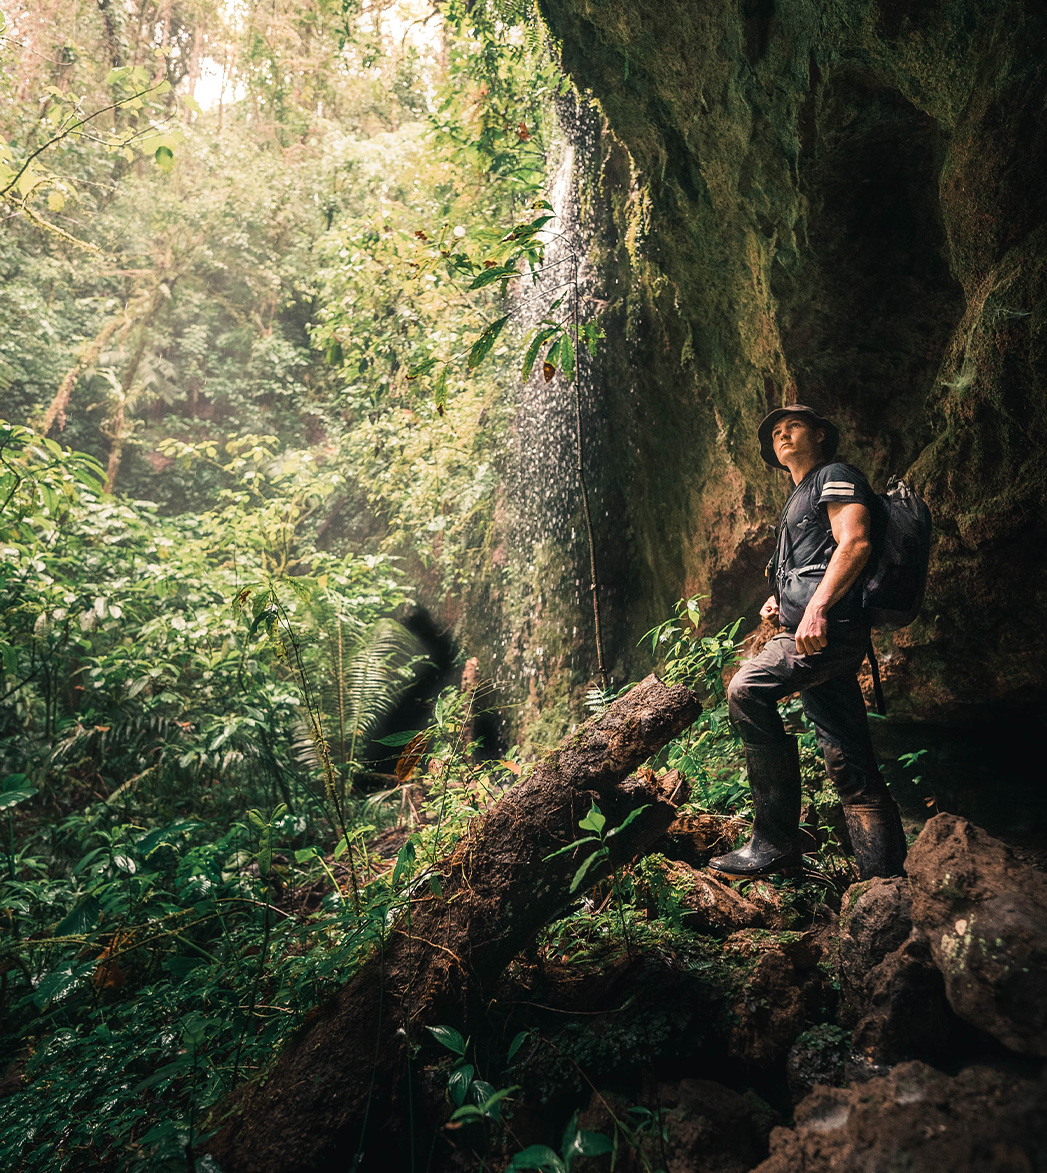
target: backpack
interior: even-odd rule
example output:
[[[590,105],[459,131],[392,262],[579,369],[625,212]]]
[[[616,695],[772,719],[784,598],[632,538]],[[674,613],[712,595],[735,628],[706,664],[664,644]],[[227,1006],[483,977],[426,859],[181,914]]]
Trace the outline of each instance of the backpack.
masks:
[[[863,606],[872,627],[889,629],[907,626],[915,619],[921,608],[927,581],[932,523],[929,508],[919,495],[903,480],[893,477],[886,493],[878,495],[881,505],[880,532],[872,567],[867,575],[863,591]]]

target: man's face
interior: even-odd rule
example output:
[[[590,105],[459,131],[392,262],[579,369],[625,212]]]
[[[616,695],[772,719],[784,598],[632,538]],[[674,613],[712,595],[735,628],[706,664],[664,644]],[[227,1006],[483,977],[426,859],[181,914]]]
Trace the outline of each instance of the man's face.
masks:
[[[777,421],[772,431],[772,446],[776,457],[784,465],[788,460],[804,462],[821,459],[821,447],[825,437],[824,429],[814,427],[807,417],[799,415],[788,415]]]

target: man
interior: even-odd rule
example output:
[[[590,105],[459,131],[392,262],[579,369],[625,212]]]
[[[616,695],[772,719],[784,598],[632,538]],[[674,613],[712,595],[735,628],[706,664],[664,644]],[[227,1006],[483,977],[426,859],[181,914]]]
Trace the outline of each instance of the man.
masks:
[[[795,486],[782,515],[776,549],[768,568],[775,590],[761,610],[761,617],[778,619],[782,630],[733,677],[728,692],[730,718],[743,741],[754,810],[752,837],[741,849],[710,860],[711,869],[737,878],[764,875],[798,863],[803,846],[799,825],[801,786],[796,739],[787,735],[776,702],[798,691],[822,749],[827,771],[839,794],[862,878],[901,874],[906,849],[899,811],[881,777],[870,739],[865,704],[856,676],[868,648],[870,629],[862,608],[863,572],[873,550],[873,524],[879,520],[878,502],[865,477],[856,468],[833,460],[840,439],[837,427],[806,405],[795,404],[770,412],[757,430],[763,458],[770,466],[788,471]]]

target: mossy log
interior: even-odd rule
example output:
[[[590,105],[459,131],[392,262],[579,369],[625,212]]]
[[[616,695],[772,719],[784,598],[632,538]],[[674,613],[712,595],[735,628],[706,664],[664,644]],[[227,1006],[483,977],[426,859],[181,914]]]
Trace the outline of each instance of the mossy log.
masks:
[[[587,874],[586,887],[649,848],[665,832],[686,796],[686,785],[675,771],[660,778],[636,767],[699,717],[701,706],[695,695],[681,684],[668,689],[653,674],[564,741],[474,824],[440,868],[442,893],[418,896],[390,932],[386,943],[287,1045],[266,1079],[241,1091],[219,1130],[204,1147],[217,1159],[224,1173],[299,1173],[388,1166],[389,1151],[376,1142],[395,1123],[411,1042],[422,1039],[426,1025],[465,1023],[481,1009],[504,968],[570,900],[569,886],[586,849],[547,857],[579,836],[578,824],[595,800],[607,817],[607,829],[620,826],[631,811],[644,808],[609,844],[612,859]]]

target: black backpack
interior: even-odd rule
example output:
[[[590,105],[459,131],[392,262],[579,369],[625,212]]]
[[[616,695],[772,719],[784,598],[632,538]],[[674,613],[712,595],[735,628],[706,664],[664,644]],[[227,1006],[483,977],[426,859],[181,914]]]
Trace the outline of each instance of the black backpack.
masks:
[[[873,628],[887,629],[905,627],[915,619],[923,603],[928,572],[932,522],[929,508],[919,495],[900,478],[892,478],[886,493],[878,495],[881,507],[875,523],[875,555],[863,589],[863,606]],[[871,640],[868,653],[877,708],[881,715],[887,715],[877,661]]]
[[[872,627],[884,629],[900,628],[908,625],[916,618],[922,606],[927,582],[932,522],[929,508],[919,495],[903,480],[893,477],[885,494],[880,494],[881,510],[873,564],[866,578],[863,591],[863,607]]]

